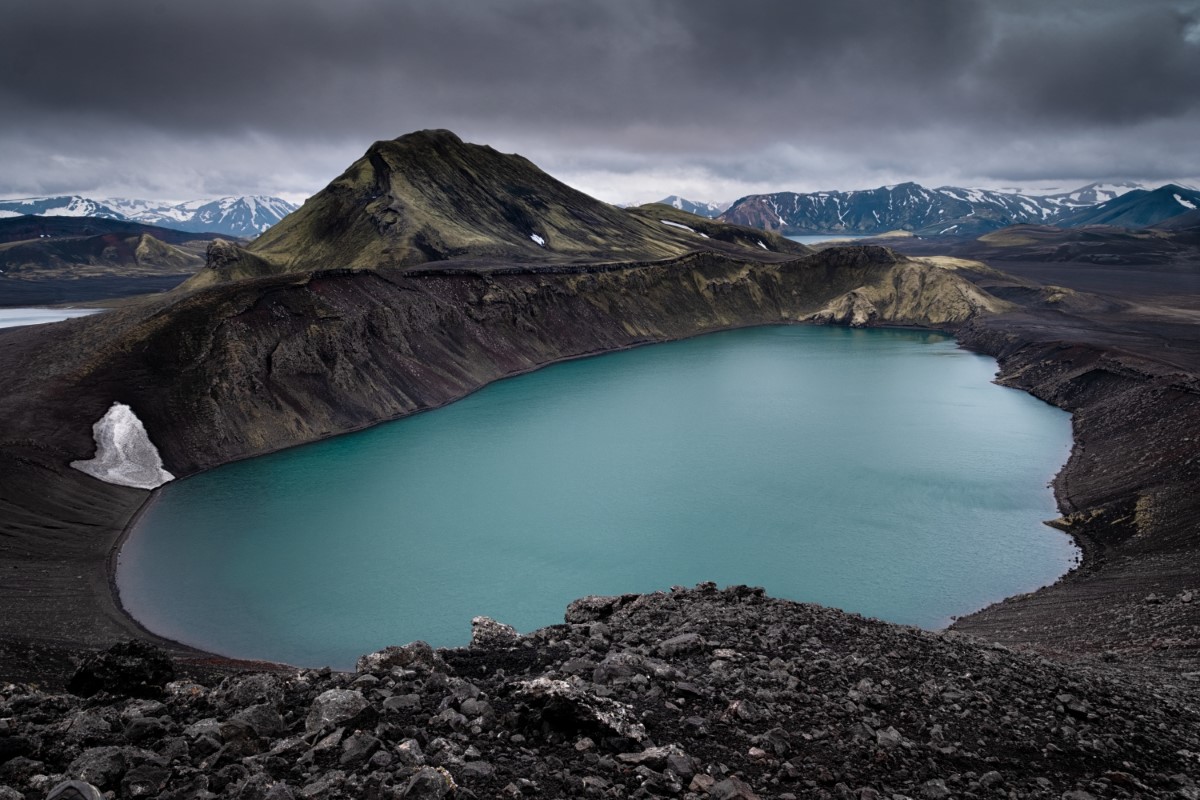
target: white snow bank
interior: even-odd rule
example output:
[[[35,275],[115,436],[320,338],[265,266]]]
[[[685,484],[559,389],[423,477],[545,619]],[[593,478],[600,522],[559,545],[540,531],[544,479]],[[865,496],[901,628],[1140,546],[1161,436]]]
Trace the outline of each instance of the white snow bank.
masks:
[[[530,239],[540,246],[545,247],[545,239],[537,234],[530,234]]]
[[[37,324],[53,323],[73,318],[91,315],[105,309],[59,309],[27,307],[0,309],[0,328],[14,327]]]
[[[146,489],[153,489],[175,478],[172,474],[164,470],[160,454],[150,440],[143,424],[128,405],[114,402],[106,414],[93,425],[93,433],[97,448],[95,458],[71,462],[70,466],[103,481],[113,484]]]
[[[686,225],[666,220],[660,220],[661,224],[684,230],[689,232],[696,233],[694,229]]]
[[[1195,204],[1185,199],[1177,193],[1173,195],[1174,199],[1182,205],[1190,209],[1194,210],[1198,207]]]

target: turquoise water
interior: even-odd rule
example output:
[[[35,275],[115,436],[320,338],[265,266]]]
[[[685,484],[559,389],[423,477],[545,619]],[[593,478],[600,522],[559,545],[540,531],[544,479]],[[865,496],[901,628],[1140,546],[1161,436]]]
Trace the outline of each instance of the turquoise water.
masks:
[[[927,332],[806,327],[768,327],[727,332],[566,363],[497,383],[448,407],[342,437],[227,466],[167,485],[121,550],[118,579],[122,600],[134,616],[156,632],[223,654],[346,668],[361,653],[420,638],[442,647],[467,643],[472,615],[488,615],[525,630],[560,622],[567,602],[582,595],[653,591],[707,580],[765,586],[771,594],[931,628],[1006,596],[1052,582],[1072,564],[1076,553],[1067,536],[1040,523],[1057,515],[1047,483],[1069,454],[1069,415],[1020,392],[991,384],[995,361],[958,349],[950,337]]]

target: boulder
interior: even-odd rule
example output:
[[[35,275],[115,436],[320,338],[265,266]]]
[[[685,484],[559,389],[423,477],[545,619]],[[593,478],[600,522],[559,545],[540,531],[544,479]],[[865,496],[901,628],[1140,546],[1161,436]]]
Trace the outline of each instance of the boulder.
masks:
[[[115,644],[106,651],[96,653],[84,659],[71,678],[67,687],[70,692],[81,697],[90,697],[102,691],[115,695],[149,698],[160,697],[166,684],[174,679],[174,669],[170,660],[162,650],[149,643],[135,640]]]
[[[352,720],[370,706],[362,693],[356,690],[338,689],[331,689],[322,693],[313,701],[306,719],[306,729],[311,733],[327,728],[342,725]]]

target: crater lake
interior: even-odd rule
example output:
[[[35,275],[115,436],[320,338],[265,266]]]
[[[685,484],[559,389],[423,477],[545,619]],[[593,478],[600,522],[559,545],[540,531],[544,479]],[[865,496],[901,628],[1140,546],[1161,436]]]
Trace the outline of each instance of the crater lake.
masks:
[[[228,465],[169,484],[146,509],[120,550],[117,578],[121,602],[153,632],[224,655],[348,669],[358,655],[420,638],[436,646],[466,645],[473,616],[488,615],[523,631],[560,622],[567,603],[583,595],[654,591],[705,581],[763,586],[773,596],[827,605],[895,622],[935,628],[1002,598],[1051,583],[1069,569],[1078,556],[1070,538],[1042,523],[1058,515],[1048,484],[1072,446],[1069,415],[1022,392],[992,384],[995,360],[960,349],[949,335],[922,331],[783,326],[736,330],[563,363],[495,383],[449,406],[310,445]]]

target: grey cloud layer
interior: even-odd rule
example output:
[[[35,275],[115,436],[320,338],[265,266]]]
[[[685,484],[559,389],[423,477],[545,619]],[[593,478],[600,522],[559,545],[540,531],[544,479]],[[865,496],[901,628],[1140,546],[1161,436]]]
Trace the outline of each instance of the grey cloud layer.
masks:
[[[642,165],[710,174],[716,183],[777,184],[779,188],[895,175],[923,180],[1199,176],[1200,158],[1193,144],[1200,119],[1200,6],[1193,2],[923,0],[729,3],[712,0],[514,0],[434,2],[272,0],[188,2],[9,0],[0,34],[0,99],[10,124],[0,127],[0,156],[10,193],[91,188],[86,185],[207,186],[213,191],[303,191],[318,188],[373,140],[424,127],[453,127],[467,138],[519,150],[552,170],[628,175],[631,188]]]

